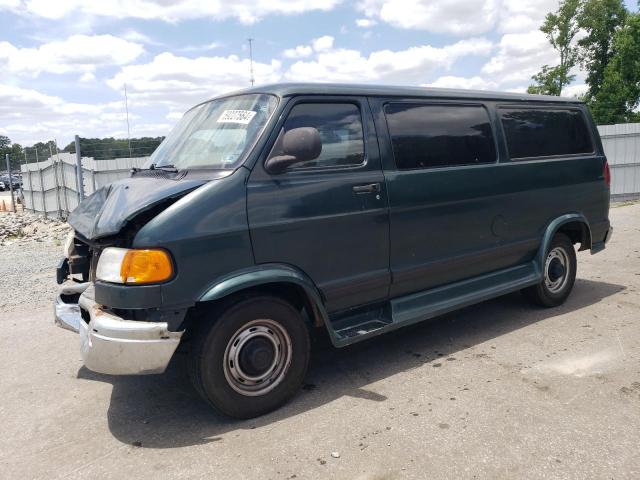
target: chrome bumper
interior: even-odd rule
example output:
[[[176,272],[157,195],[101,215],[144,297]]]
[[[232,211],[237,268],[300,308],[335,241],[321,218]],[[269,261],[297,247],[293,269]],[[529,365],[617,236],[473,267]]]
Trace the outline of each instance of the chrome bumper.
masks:
[[[91,283],[64,282],[55,301],[55,323],[62,328],[80,333],[81,354],[85,366],[95,372],[114,375],[163,373],[178,345],[183,332],[170,332],[166,322],[150,322],[126,320],[101,308],[93,299],[93,289]],[[80,294],[78,303],[70,303],[68,296]],[[88,324],[82,317],[82,310],[89,319]]]

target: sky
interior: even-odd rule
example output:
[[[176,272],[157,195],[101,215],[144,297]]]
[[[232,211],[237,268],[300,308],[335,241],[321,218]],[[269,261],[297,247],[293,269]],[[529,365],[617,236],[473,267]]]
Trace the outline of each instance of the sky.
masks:
[[[229,3],[216,0],[0,0],[0,134],[27,147],[38,141],[56,140],[64,146],[75,136],[127,138],[124,92],[126,83],[131,137],[165,135],[188,108],[211,97],[250,86],[248,38],[253,38],[254,77],[257,85],[278,82],[349,82],[480,89],[524,92],[541,65],[556,65],[559,58],[539,29],[546,13],[557,8],[557,0],[236,0]],[[584,74],[576,68],[576,80],[562,94],[572,96],[584,92]]]

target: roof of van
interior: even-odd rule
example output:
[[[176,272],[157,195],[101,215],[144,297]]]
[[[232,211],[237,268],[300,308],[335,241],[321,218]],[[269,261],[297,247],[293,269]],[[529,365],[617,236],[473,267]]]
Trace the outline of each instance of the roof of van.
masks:
[[[554,102],[561,103],[582,103],[577,98],[572,98],[542,95],[534,95],[522,93],[510,93],[475,90],[438,88],[361,84],[306,83],[276,83],[244,89],[219,96],[224,97],[232,95],[251,93],[265,93],[274,94],[283,97],[295,95],[347,95],[370,96],[391,96],[441,98],[455,98],[493,100],[524,101]]]

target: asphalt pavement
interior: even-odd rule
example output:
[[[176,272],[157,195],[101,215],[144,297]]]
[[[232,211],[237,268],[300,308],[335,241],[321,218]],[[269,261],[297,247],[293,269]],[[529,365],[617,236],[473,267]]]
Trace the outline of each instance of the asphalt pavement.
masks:
[[[569,479],[640,478],[640,204],[611,209],[615,235],[605,251],[593,256],[586,252],[578,253],[578,277],[571,297],[561,308],[541,309],[529,305],[519,293],[496,299],[346,349],[334,350],[322,338],[317,343],[304,389],[285,407],[269,415],[249,421],[230,420],[210,409],[193,391],[187,378],[182,355],[178,356],[164,375],[137,377],[113,377],[92,373],[81,366],[77,335],[54,327],[51,309],[39,298],[0,312],[0,479],[115,478],[297,479],[314,478],[365,479],[439,478],[464,479]]]

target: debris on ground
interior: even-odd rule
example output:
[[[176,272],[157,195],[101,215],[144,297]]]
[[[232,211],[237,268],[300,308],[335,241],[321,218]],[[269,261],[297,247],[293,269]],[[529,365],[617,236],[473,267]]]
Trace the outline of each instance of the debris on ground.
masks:
[[[59,243],[63,242],[71,228],[68,224],[60,220],[49,218],[29,212],[22,212],[18,213],[4,213],[0,214],[0,245],[8,245],[25,241],[29,241]]]

